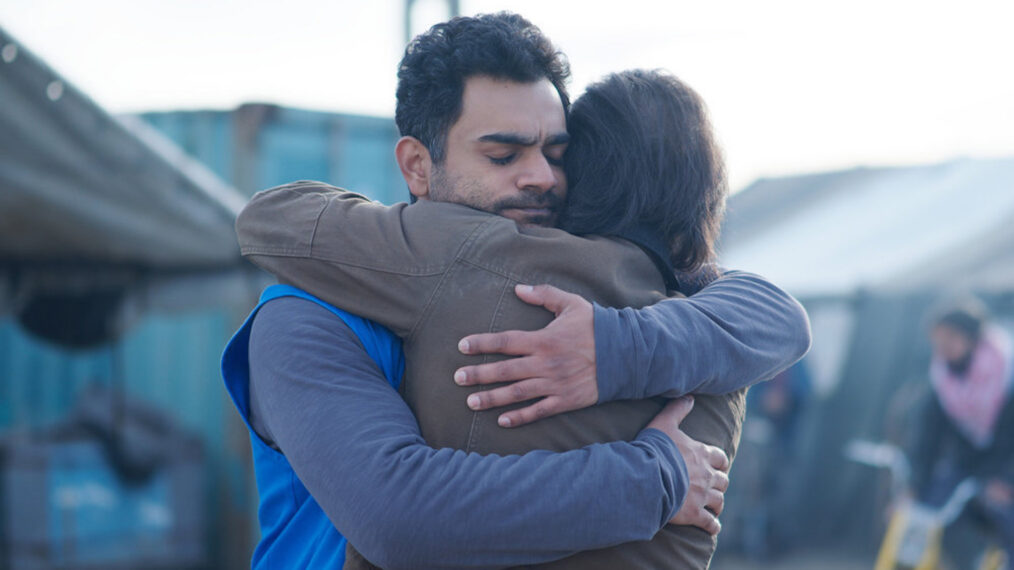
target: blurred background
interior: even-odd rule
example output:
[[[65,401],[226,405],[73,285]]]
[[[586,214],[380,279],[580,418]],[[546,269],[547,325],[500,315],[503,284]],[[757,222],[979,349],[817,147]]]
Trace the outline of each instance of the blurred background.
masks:
[[[932,314],[950,300],[975,295],[997,331],[1014,329],[1014,25],[1014,6],[1004,1],[929,2],[675,1],[496,2],[483,0],[304,1],[4,0],[0,5],[0,441],[0,567],[244,568],[256,541],[256,498],[247,433],[221,385],[220,351],[270,280],[240,259],[232,227],[236,214],[253,192],[296,179],[320,179],[392,204],[408,196],[393,159],[395,71],[407,38],[450,16],[511,9],[537,23],[571,59],[573,95],[607,72],[636,67],[667,68],[696,88],[707,102],[727,157],[733,192],[720,246],[723,265],[760,273],[796,295],[810,311],[815,345],[803,362],[753,393],[714,568],[870,568],[884,534],[892,488],[887,473],[850,459],[842,452],[854,438],[905,445],[921,421],[914,412],[930,391]]]

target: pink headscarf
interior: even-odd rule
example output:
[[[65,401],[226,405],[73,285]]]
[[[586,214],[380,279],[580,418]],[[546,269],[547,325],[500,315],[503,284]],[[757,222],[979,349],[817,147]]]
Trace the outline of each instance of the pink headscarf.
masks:
[[[992,443],[996,423],[1005,404],[1012,379],[1011,344],[1009,338],[1000,328],[986,327],[980,340],[974,350],[969,368],[963,375],[956,375],[948,367],[943,358],[934,355],[930,368],[930,378],[943,409],[953,420],[958,428],[972,444],[981,449]]]

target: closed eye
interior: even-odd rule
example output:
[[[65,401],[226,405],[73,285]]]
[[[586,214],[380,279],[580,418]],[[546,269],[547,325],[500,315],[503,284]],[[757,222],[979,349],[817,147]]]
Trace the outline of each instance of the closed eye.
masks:
[[[487,158],[494,164],[499,165],[506,165],[513,161],[516,157],[516,153],[512,153],[503,157],[495,157],[491,156]]]

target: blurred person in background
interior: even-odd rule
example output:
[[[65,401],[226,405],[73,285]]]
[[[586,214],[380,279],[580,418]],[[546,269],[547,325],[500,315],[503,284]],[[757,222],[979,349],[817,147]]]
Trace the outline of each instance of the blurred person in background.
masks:
[[[990,323],[984,306],[976,299],[969,299],[942,310],[933,318],[930,331],[932,356],[929,373],[931,393],[924,403],[914,435],[914,447],[911,454],[913,490],[920,501],[939,506],[945,502],[959,482],[968,477],[976,477],[983,486],[982,491],[963,519],[959,520],[950,539],[945,535],[945,548],[957,559],[969,564],[974,553],[960,537],[969,535],[960,530],[970,524],[988,528],[1011,557],[1014,545],[1014,408],[1011,404],[1012,364],[1011,339],[1004,330]]]
[[[748,394],[746,419],[744,425],[744,442],[743,459],[747,464],[738,472],[739,476],[728,497],[737,500],[734,510],[730,512],[741,526],[736,533],[739,545],[745,553],[753,558],[762,559],[778,555],[795,546],[794,541],[799,532],[797,519],[784,514],[797,512],[800,481],[798,466],[799,426],[812,394],[812,381],[809,370],[804,360],[779,373],[769,381],[752,386]]]

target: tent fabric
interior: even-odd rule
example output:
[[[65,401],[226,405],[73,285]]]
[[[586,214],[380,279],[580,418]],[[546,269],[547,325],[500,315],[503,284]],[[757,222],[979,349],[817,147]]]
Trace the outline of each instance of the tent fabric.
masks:
[[[5,133],[0,139],[0,260],[65,260],[128,264],[160,269],[207,267],[238,263],[239,255],[233,232],[234,218],[245,199],[165,141],[158,141],[154,131],[114,118],[56,74],[6,32],[0,28],[0,132]]]
[[[898,290],[952,285],[956,272],[964,273],[963,286],[975,288],[981,285],[973,276],[990,281],[996,287],[1014,287],[1014,275],[999,257],[1010,260],[1014,237],[1010,222],[1014,220],[1014,158],[962,159],[937,165],[884,168],[866,168],[758,181],[730,199],[721,249],[723,265],[761,273],[800,297],[847,295],[862,289],[888,288]]]
[[[802,483],[800,510],[787,516],[809,522],[799,527],[797,543],[869,553],[871,558],[883,533],[883,514],[888,498],[886,474],[848,461],[842,453],[847,442],[856,438],[903,443],[914,426],[909,412],[929,385],[926,376],[930,352],[926,328],[927,313],[942,300],[971,292],[986,302],[1000,325],[1014,325],[1014,158],[962,159],[936,165],[858,169],[758,181],[730,199],[720,249],[723,266],[760,272],[801,299],[813,316],[814,347],[806,360],[815,374],[817,394],[799,425]],[[834,514],[817,520],[809,515],[814,512]]]
[[[928,345],[924,342],[923,313],[932,296],[928,294],[902,295],[861,294],[854,301],[856,323],[835,391],[825,398],[816,401],[801,429],[806,435],[807,447],[799,456],[807,458],[805,484],[800,494],[808,498],[807,505],[814,512],[836,513],[834,517],[823,517],[805,526],[806,539],[829,544],[862,546],[876,543],[887,488],[878,488],[876,481],[887,482],[886,474],[848,461],[843,454],[847,442],[855,438],[878,441],[894,436],[892,426],[906,422],[901,414],[905,409],[901,386],[925,384],[925,363],[928,359]]]
[[[985,227],[949,250],[887,284],[892,289],[934,284],[942,276],[952,288],[963,290],[1014,291],[1014,214],[1010,216],[993,227]],[[1014,195],[1014,178],[1009,191]]]
[[[855,321],[838,379],[831,392],[813,401],[799,425],[801,440],[798,456],[805,458],[798,466],[804,476],[799,496],[807,498],[800,505],[800,512],[788,514],[808,523],[799,528],[799,542],[829,547],[846,547],[873,552],[884,533],[884,511],[890,498],[888,473],[847,460],[843,451],[850,440],[857,439],[892,442],[906,447],[918,426],[916,413],[920,400],[929,394],[928,368],[931,350],[927,339],[926,312],[940,300],[935,290],[915,292],[864,292],[851,298]],[[998,324],[1014,334],[1014,291],[979,294]],[[830,513],[835,515],[816,519],[810,517],[813,512]]]

